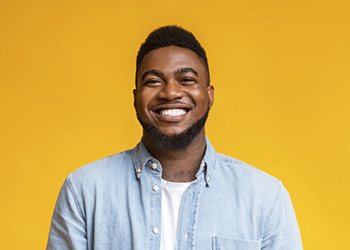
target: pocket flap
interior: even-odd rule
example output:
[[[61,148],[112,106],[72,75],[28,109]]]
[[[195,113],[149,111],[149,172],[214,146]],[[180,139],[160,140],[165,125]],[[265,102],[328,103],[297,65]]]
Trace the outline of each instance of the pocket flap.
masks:
[[[217,237],[213,237],[212,241],[213,243],[213,250],[260,250],[261,248],[261,240],[243,240],[231,238]]]

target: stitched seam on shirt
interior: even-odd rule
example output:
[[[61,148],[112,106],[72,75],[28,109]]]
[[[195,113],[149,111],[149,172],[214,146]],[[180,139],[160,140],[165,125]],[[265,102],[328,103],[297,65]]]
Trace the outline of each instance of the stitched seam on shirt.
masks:
[[[283,185],[281,181],[279,179],[279,189],[275,198],[270,212],[268,216],[267,217],[266,221],[264,222],[263,229],[261,232],[261,236],[260,238],[264,237],[263,236],[263,233],[265,229],[265,227],[267,223],[272,215],[279,200],[281,196],[282,190]]]
[[[216,155],[215,153],[215,156],[212,167],[212,170],[210,174],[211,175],[210,178],[213,178],[216,172],[218,167],[217,166],[216,164],[220,164],[216,162],[220,160],[221,159],[217,159],[219,158],[217,153]]]
[[[70,179],[70,177],[68,177],[67,180],[67,184],[68,188],[72,195],[75,203],[76,208],[77,208],[80,215],[84,220],[85,222],[85,217],[83,213],[82,209],[79,203],[76,193],[75,194],[74,189],[72,183]]]

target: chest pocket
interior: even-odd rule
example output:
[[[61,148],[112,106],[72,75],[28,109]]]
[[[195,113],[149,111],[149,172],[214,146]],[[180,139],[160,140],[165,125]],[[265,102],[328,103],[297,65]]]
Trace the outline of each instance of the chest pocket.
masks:
[[[212,240],[213,245],[212,249],[215,250],[260,250],[261,248],[261,241],[257,240],[242,240],[230,238],[217,237],[213,237]]]

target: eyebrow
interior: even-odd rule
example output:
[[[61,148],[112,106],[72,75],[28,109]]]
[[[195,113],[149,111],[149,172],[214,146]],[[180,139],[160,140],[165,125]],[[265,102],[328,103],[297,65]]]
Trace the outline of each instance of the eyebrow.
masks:
[[[161,72],[157,70],[151,69],[152,70],[148,70],[143,73],[141,79],[144,80],[144,78],[148,75],[154,75],[158,77],[163,78],[164,76],[165,75]]]
[[[198,72],[192,68],[190,67],[186,67],[184,68],[180,68],[176,70],[175,69],[175,73],[176,75],[190,72],[196,75],[197,76],[198,76]]]
[[[148,75],[154,75],[161,78],[164,78],[164,74],[160,71],[153,69],[145,71],[142,75],[141,80],[145,80],[143,79]],[[198,76],[198,72],[192,68],[190,67],[186,67],[184,68],[180,68],[174,71],[175,75],[177,75],[190,72]]]

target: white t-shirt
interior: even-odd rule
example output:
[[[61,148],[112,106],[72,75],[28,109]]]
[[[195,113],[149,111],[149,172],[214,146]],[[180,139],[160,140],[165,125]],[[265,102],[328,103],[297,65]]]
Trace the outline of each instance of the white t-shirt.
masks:
[[[161,250],[176,250],[176,240],[177,228],[178,216],[181,203],[182,197],[185,191],[192,182],[170,182],[162,179],[162,193],[161,216]]]

